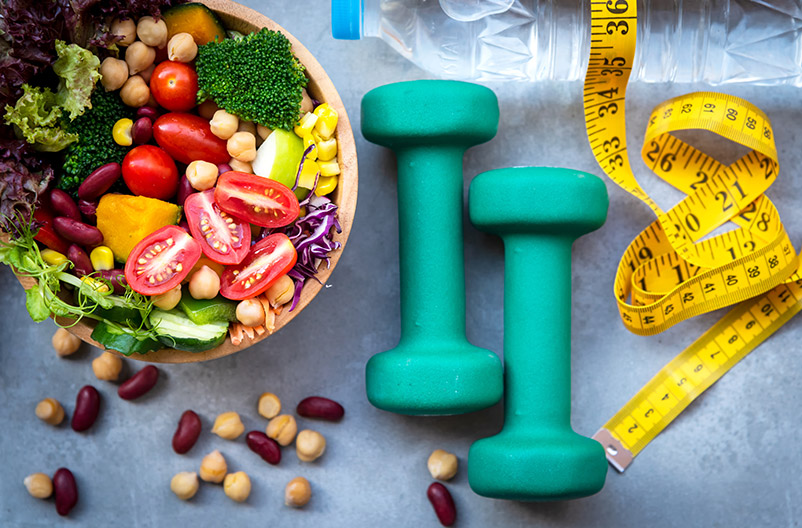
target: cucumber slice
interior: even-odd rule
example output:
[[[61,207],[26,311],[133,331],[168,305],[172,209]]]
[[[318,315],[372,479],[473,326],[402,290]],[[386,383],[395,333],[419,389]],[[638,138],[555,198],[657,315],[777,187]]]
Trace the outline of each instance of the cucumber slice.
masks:
[[[125,355],[129,356],[135,352],[141,354],[161,349],[164,346],[159,342],[151,338],[142,339],[134,336],[132,331],[126,328],[122,327],[113,326],[104,321],[100,321],[92,332],[91,337],[100,344],[107,350],[113,350]]]
[[[179,302],[179,306],[191,321],[198,325],[202,325],[215,322],[236,322],[236,312],[237,302],[226,299],[219,295],[212,299],[208,299],[200,300],[192,298],[190,294],[184,294]]]
[[[105,319],[132,327],[137,327],[142,323],[142,319],[140,311],[129,306],[125,301],[123,297],[115,295],[109,295],[105,298],[113,304],[112,308],[104,308],[98,305],[93,313]]]
[[[165,345],[180,350],[195,352],[200,352],[211,349],[221,344],[225,340],[229,326],[227,321],[218,321],[200,325],[196,324],[182,311],[174,309],[170,311],[154,310],[149,317],[149,321],[159,335],[158,340]]]

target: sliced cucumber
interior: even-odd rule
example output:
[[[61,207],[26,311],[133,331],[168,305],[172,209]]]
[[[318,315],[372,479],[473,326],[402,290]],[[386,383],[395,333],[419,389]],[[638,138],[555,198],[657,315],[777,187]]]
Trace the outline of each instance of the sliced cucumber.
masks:
[[[160,342],[150,338],[140,338],[135,336],[132,331],[124,327],[115,325],[111,325],[104,321],[100,321],[92,332],[91,337],[108,350],[113,350],[128,356],[135,352],[141,354],[161,349],[163,346]]]
[[[201,300],[195,299],[188,294],[184,294],[179,302],[179,306],[192,322],[198,325],[202,325],[215,322],[236,322],[236,312],[237,302],[226,299],[219,295],[212,299],[207,299]]]
[[[112,303],[112,308],[104,308],[98,305],[93,313],[105,319],[132,327],[137,327],[141,324],[142,320],[140,311],[134,308],[130,307],[123,297],[116,295],[109,295],[105,298]]]
[[[218,321],[200,325],[196,324],[182,311],[174,309],[170,311],[154,310],[149,317],[149,322],[159,335],[158,339],[165,345],[180,350],[195,352],[201,352],[218,346],[225,340],[228,329],[228,321]]]

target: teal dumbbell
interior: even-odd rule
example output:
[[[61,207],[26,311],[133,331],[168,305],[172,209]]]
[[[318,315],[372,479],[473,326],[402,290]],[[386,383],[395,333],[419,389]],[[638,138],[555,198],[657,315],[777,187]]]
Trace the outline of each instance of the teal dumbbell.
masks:
[[[495,353],[470,345],[465,336],[465,296],[462,216],[463,208],[462,158],[466,148],[490,140],[496,134],[499,117],[498,101],[492,90],[473,84],[451,81],[412,81],[382,86],[367,93],[362,100],[362,133],[366,139],[395,150],[398,168],[398,197],[402,332],[400,343],[395,349],[372,356],[366,368],[366,387],[369,401],[378,408],[404,414],[458,414],[485,408],[499,401],[503,390],[502,365]]]
[[[517,500],[558,500],[582,497],[600,491],[606,478],[607,464],[603,447],[598,442],[575,433],[570,426],[571,390],[571,249],[575,239],[600,227],[606,219],[608,200],[605,184],[596,176],[568,169],[520,167],[488,171],[476,177],[470,187],[470,219],[478,229],[500,235],[505,246],[504,322],[505,401],[505,424],[500,434],[474,442],[469,452],[468,473],[470,486],[478,494],[490,497]]]

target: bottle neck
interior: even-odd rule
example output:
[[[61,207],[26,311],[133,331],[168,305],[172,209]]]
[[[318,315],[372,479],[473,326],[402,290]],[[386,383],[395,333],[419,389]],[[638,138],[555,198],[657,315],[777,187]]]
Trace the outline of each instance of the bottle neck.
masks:
[[[360,33],[362,38],[367,37],[380,37],[381,17],[381,0],[361,0],[362,8],[360,24]]]

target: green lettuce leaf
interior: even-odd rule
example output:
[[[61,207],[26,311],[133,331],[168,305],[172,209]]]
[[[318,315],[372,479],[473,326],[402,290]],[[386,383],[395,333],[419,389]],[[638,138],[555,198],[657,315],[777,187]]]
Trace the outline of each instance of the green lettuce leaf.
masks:
[[[57,96],[48,88],[43,89],[25,84],[23,88],[23,94],[17,101],[14,107],[6,105],[5,122],[10,125],[14,125],[19,133],[38,150],[53,152],[61,150],[78,139],[77,135],[66,132],[61,126],[62,109],[57,103]]]
[[[90,98],[97,81],[102,77],[99,72],[100,60],[94,53],[75,44],[67,44],[63,41],[57,40],[55,45],[58,58],[53,65],[53,69],[60,79],[58,92],[56,96],[58,104],[72,120],[83,114],[86,108],[91,108]]]

